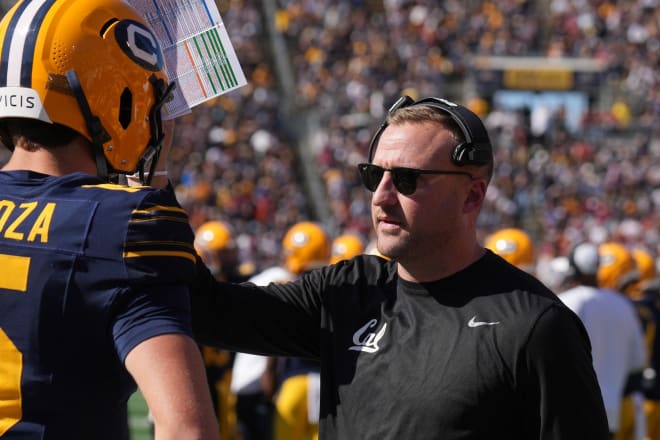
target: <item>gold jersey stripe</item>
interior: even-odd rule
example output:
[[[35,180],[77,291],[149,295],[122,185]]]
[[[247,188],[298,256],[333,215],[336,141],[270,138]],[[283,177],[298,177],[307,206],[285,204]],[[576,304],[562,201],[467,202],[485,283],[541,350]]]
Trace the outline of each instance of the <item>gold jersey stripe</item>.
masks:
[[[107,184],[84,185],[81,186],[84,188],[98,188],[116,191],[123,191],[131,193],[137,192],[143,190],[143,188],[137,187],[129,187],[121,185],[115,184],[105,183]]]
[[[153,217],[141,218],[134,218],[130,220],[130,223],[138,223],[158,221],[169,221],[183,223],[187,223],[189,222],[187,217],[182,217],[160,216],[151,216]]]
[[[154,212],[161,211],[171,212],[175,212],[187,215],[187,212],[183,209],[179,207],[171,206],[157,205],[146,209],[136,210],[132,210],[132,214],[150,214]]]
[[[186,258],[196,264],[196,258],[194,254],[189,252],[181,251],[160,251],[154,250],[152,251],[128,251],[123,254],[124,258],[130,258],[153,257],[177,257]]]

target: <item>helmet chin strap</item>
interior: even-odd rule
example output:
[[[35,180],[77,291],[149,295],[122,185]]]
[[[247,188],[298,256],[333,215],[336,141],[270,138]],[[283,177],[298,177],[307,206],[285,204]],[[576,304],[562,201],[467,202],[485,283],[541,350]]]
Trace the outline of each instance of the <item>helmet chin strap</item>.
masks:
[[[153,74],[149,79],[153,87],[156,99],[153,107],[151,108],[149,118],[151,134],[148,145],[143,155],[138,164],[139,179],[145,185],[150,185],[161,150],[164,137],[164,133],[162,125],[162,115],[161,110],[164,105],[170,100],[172,93],[176,86],[176,82],[172,81],[166,87],[164,79],[159,79]],[[149,162],[149,172],[145,174],[144,167]]]
[[[83,91],[78,77],[73,68],[65,73],[70,87],[77,101],[89,132],[92,139],[92,147],[94,154],[97,167],[98,177],[105,181],[110,181],[109,167],[103,152],[103,144],[112,139],[102,125],[100,119],[96,116],[92,114],[90,107]]]

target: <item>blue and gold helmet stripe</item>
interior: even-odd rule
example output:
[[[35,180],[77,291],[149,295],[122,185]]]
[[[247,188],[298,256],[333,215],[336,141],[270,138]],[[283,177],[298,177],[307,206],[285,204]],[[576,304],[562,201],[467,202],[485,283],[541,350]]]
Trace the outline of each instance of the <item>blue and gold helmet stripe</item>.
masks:
[[[7,32],[5,33],[2,50],[0,65],[0,86],[4,86],[8,85],[7,81],[9,65],[9,58],[10,50],[12,46],[11,42],[13,38],[17,23],[22,14],[23,11],[29,3],[28,1],[23,1],[18,6],[10,20]]]
[[[33,1],[24,1],[18,5],[11,19],[3,42],[2,59],[0,66],[0,86],[16,86],[32,88],[32,70],[36,44],[39,34],[38,30],[43,22],[49,10],[54,4],[56,0],[35,0]]]

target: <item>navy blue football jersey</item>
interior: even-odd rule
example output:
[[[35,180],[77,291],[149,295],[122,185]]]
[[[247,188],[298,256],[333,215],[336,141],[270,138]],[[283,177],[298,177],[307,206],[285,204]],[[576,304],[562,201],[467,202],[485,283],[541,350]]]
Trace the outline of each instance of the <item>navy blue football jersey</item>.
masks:
[[[143,187],[133,188],[103,183],[97,178],[82,174],[53,177],[27,171],[0,172],[0,439],[128,439],[126,402],[137,386],[123,365],[125,357],[137,345],[151,337],[167,333],[191,334],[187,285],[195,273],[195,259],[192,230],[186,213],[177,203],[172,192]]]

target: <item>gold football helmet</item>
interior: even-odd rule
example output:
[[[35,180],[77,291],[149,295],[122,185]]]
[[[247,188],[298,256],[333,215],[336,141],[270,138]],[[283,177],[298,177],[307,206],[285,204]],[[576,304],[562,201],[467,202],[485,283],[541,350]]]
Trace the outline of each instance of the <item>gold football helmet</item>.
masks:
[[[633,259],[635,260],[636,266],[639,273],[639,282],[647,282],[655,278],[657,274],[656,263],[654,256],[648,251],[645,249],[639,248],[635,248],[631,251]]]
[[[340,261],[349,259],[364,252],[364,245],[362,239],[356,235],[348,233],[349,234],[344,234],[337,237],[333,240],[331,248],[331,256],[330,263],[334,264]]]
[[[643,291],[656,280],[657,274],[656,262],[654,256],[646,249],[638,247],[632,249],[631,254],[635,262],[637,271],[639,276],[637,280],[629,284],[625,291],[626,294],[632,298],[637,299],[643,297]]]
[[[226,248],[232,244],[232,235],[229,228],[222,221],[209,221],[197,227],[195,234],[195,246],[200,249],[207,251],[219,251]]]
[[[282,244],[286,268],[296,275],[329,264],[331,253],[331,245],[327,234],[321,226],[312,222],[299,222],[291,227],[284,236]]]
[[[491,250],[512,264],[526,270],[532,269],[534,265],[534,249],[532,239],[525,231],[515,228],[504,228],[490,235],[486,240],[485,247]]]
[[[597,275],[598,285],[601,287],[623,292],[633,283],[639,279],[639,273],[632,255],[624,245],[614,242],[604,242],[599,247],[600,263]]]
[[[83,135],[92,143],[100,178],[107,179],[120,174],[139,172],[143,178],[146,165],[155,165],[163,137],[161,110],[175,83],[168,84],[163,55],[156,35],[140,14],[127,3],[117,0],[83,0],[33,1],[21,0],[0,21],[0,118],[26,118],[63,125]]]
[[[220,221],[209,221],[199,226],[195,232],[194,247],[210,271],[217,279],[228,280],[229,277],[234,276],[239,264],[237,251],[230,228],[224,223]]]

